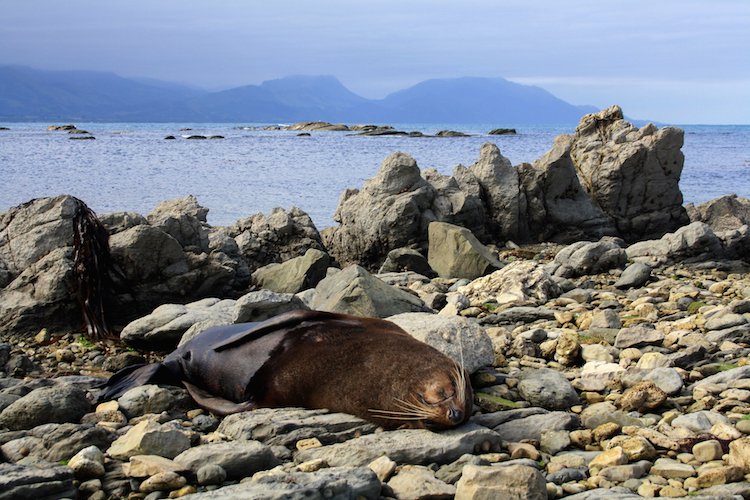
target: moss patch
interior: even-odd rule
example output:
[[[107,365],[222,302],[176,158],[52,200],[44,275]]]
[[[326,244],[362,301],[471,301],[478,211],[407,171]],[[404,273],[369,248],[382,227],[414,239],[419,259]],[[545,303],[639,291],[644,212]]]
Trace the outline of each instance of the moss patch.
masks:
[[[513,402],[503,398],[483,393],[475,393],[475,404],[488,412],[500,411],[521,408],[521,406]]]
[[[689,314],[693,314],[697,313],[700,308],[706,305],[708,305],[704,302],[696,301],[691,303],[688,307],[687,311]]]

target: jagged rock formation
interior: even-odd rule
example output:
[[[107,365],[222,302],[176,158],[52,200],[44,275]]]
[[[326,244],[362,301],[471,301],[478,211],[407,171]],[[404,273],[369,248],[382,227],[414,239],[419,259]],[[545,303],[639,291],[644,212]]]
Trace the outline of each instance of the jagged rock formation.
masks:
[[[651,124],[639,129],[623,119],[621,108],[615,107],[583,117],[574,135],[558,135],[551,150],[532,164],[512,165],[492,142],[482,145],[478,161],[467,168],[459,164],[449,177],[430,168],[420,174],[415,159],[403,153],[394,153],[383,162],[376,177],[367,180],[362,189],[347,189],[342,195],[334,217],[340,226],[324,229],[323,238],[330,252],[343,264],[358,263],[372,269],[381,263],[390,250],[405,246],[424,250],[427,242],[427,228],[432,221],[446,222],[468,228],[483,243],[555,241],[565,243],[582,240],[597,240],[604,236],[617,236],[628,242],[659,237],[689,222],[678,185],[684,159],[681,151],[683,131],[672,126],[659,130]]]
[[[682,150],[684,131],[674,127],[665,127],[659,130],[651,123],[639,129],[623,119],[620,107],[613,106],[607,110],[585,116],[570,139],[570,156],[575,166],[580,183],[593,201],[615,224],[619,236],[629,242],[658,237],[689,222],[682,204],[683,200],[678,185],[684,162]]]
[[[750,199],[731,194],[706,202],[701,203],[696,206],[692,203],[687,204],[685,207],[690,218],[691,222],[703,222],[707,224],[715,231],[722,231],[730,229],[734,229],[740,226],[750,224]]]
[[[166,303],[186,303],[206,297],[238,298],[246,292],[251,283],[253,271],[270,263],[280,263],[305,254],[308,249],[323,250],[321,239],[308,215],[294,206],[289,212],[278,207],[268,216],[257,214],[227,228],[213,228],[206,223],[207,208],[200,206],[194,196],[163,202],[147,216],[127,212],[103,214],[97,219],[91,212],[93,222],[109,232],[108,251],[114,268],[103,267],[103,248],[88,250],[82,247],[78,219],[83,203],[71,196],[64,195],[51,198],[38,199],[0,213],[0,339],[13,335],[34,336],[42,325],[53,331],[72,331],[91,323],[90,317],[85,317],[77,300],[81,298],[85,307],[99,315],[96,320],[105,325],[124,324]],[[113,278],[112,294],[102,302],[90,289],[81,295],[79,256],[84,254],[97,263],[102,279]],[[108,324],[103,321],[102,309],[107,313]],[[107,336],[89,328],[94,336]]]
[[[76,199],[70,196],[59,196],[53,198],[37,199],[10,209],[0,214],[0,331],[15,331],[36,328],[41,324],[66,328],[83,326],[83,318],[77,306],[75,294],[69,292],[73,289],[74,271],[74,218],[78,204]],[[29,332],[33,337],[39,330]]]

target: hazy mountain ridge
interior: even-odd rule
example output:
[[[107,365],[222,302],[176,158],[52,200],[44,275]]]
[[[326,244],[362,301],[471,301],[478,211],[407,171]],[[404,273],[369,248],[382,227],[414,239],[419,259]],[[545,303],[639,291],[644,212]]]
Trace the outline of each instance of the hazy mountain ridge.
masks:
[[[599,110],[592,106],[575,106],[559,99],[540,87],[520,85],[501,78],[482,78],[472,77],[428,80],[378,100],[364,98],[350,91],[333,76],[292,76],[217,92],[209,92],[174,83],[150,79],[127,79],[112,73],[85,71],[43,71],[20,66],[0,66],[0,121],[211,122],[279,123],[317,120],[350,123],[479,123],[510,124],[577,123],[584,114]]]

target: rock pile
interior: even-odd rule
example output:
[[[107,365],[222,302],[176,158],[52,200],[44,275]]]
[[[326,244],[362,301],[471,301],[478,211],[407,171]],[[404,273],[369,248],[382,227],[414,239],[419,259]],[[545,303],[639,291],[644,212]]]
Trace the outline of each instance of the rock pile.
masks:
[[[212,227],[205,221],[209,209],[199,206],[194,195],[162,203],[146,216],[128,212],[100,214],[98,218],[109,233],[109,249],[115,269],[97,269],[91,273],[114,278],[115,283],[105,305],[113,324],[124,324],[151,311],[162,303],[192,301],[206,297],[237,298],[246,292],[253,282],[253,271],[273,263],[285,262],[314,250],[322,253],[323,247],[320,235],[307,214],[293,206],[291,210],[275,209],[268,215],[259,214],[240,220],[231,227]],[[33,335],[42,327],[64,331],[78,328],[83,322],[80,307],[71,291],[78,287],[74,284],[75,257],[77,253],[75,217],[84,203],[70,196],[64,195],[51,198],[38,199],[0,213],[0,338],[19,333]],[[325,276],[319,271],[299,285],[303,287],[316,283]]]
[[[8,371],[11,357],[26,359],[28,374],[68,373],[54,378],[0,378],[0,452],[7,463],[0,465],[3,491],[88,498],[156,498],[169,492],[172,497],[193,493],[198,498],[314,498],[423,498],[430,495],[461,498],[549,498],[592,499],[694,496],[698,498],[729,498],[750,496],[750,423],[750,346],[750,278],[741,274],[680,264],[652,268],[644,285],[618,289],[623,270],[615,268],[568,278],[552,276],[543,269],[553,261],[520,260],[475,281],[419,277],[413,273],[391,273],[382,277],[424,297],[438,290],[447,297],[440,314],[410,313],[392,317],[400,326],[431,343],[459,334],[477,398],[477,412],[467,426],[441,433],[417,430],[383,431],[360,419],[323,410],[263,409],[218,419],[198,408],[182,388],[147,386],[133,389],[117,401],[91,406],[96,384],[128,353],[120,347],[93,344],[72,334],[49,341],[41,337],[0,348],[0,362]],[[230,308],[217,302],[202,307],[224,311],[226,321]]]
[[[434,220],[469,228],[480,241],[502,244],[508,240],[526,243],[553,241],[565,243],[594,239],[607,235],[620,237],[628,242],[661,236],[689,222],[678,185],[683,163],[681,130],[669,126],[659,130],[650,124],[640,129],[625,121],[619,106],[585,116],[572,136],[558,136],[552,149],[532,165],[525,163],[513,167],[492,142],[482,145],[478,161],[467,168],[459,164],[450,176],[444,176],[430,168],[421,173],[413,157],[396,152],[383,162],[376,177],[367,180],[361,189],[347,189],[341,196],[334,219],[340,225],[324,229],[323,236],[328,251],[342,264],[357,262],[372,270],[378,268],[390,250],[406,246],[424,250],[427,240],[427,228]]]

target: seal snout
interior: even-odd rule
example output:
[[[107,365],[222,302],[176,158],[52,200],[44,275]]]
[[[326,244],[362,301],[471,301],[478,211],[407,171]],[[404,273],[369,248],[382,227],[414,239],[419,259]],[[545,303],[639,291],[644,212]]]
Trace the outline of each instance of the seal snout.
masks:
[[[452,406],[451,406],[448,413],[448,417],[451,422],[455,424],[460,423],[463,419],[464,413],[460,410]]]

